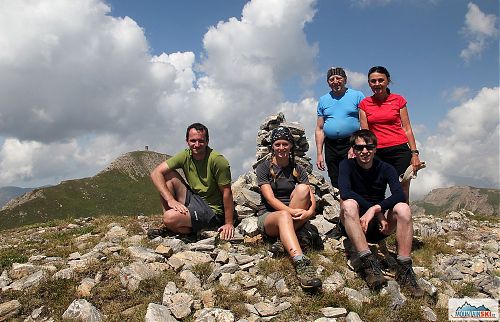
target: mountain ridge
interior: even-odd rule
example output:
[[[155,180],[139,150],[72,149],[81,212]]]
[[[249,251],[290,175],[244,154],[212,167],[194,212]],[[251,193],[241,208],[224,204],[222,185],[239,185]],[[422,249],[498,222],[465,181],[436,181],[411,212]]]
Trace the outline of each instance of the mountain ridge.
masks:
[[[115,214],[120,215],[140,213],[145,214],[152,214],[160,211],[156,190],[149,179],[149,173],[155,166],[169,157],[168,155],[151,151],[134,151],[123,154],[116,159],[107,167],[92,177],[62,181],[58,185],[42,188],[37,188],[32,191],[11,200],[0,210],[0,229],[17,227],[23,225],[49,221],[54,219],[86,217],[90,215],[95,216],[106,214]]]
[[[34,189],[35,188],[24,188],[12,186],[6,186],[4,187],[0,187],[0,208],[2,207],[8,202],[14,198],[18,197]]]
[[[451,211],[457,211],[463,209],[474,213],[477,215],[496,216],[500,215],[500,189],[480,188],[468,186],[453,186],[451,187],[434,189],[420,200],[412,202],[412,206],[415,211],[422,212],[432,215],[447,213]]]

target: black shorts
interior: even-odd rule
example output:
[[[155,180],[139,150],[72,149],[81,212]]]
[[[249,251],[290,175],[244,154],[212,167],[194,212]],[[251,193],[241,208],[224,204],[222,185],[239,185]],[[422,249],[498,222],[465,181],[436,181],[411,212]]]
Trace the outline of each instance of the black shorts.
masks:
[[[347,159],[349,148],[350,150],[350,137],[343,138],[337,139],[330,139],[326,137],[324,141],[325,147],[325,161],[327,168],[328,173],[332,186],[338,188],[339,164],[342,160]]]
[[[224,225],[224,219],[222,216],[215,214],[208,204],[198,195],[193,192],[189,189],[187,189],[185,205],[188,208],[191,218],[192,231],[195,233],[199,231],[204,228],[217,228]]]
[[[403,144],[384,148],[377,148],[376,155],[375,157],[385,162],[390,164],[395,167],[398,175],[401,176],[406,170],[411,163],[411,151],[407,143]]]
[[[380,226],[379,221],[377,217],[375,217],[369,222],[367,231],[365,234],[366,239],[368,243],[377,243],[384,239],[388,237],[388,235],[382,234],[380,231]],[[347,237],[348,237],[347,233],[344,226],[340,220],[338,224],[342,234]]]

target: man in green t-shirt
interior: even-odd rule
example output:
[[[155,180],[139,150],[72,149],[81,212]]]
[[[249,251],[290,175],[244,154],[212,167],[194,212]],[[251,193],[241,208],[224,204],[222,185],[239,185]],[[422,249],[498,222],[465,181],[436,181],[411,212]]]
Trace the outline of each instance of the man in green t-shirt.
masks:
[[[231,176],[229,163],[222,155],[208,146],[209,140],[208,129],[203,124],[195,123],[187,127],[186,136],[188,148],[178,153],[156,167],[151,173],[151,177],[154,184],[159,191],[163,208],[163,228],[148,230],[148,237],[153,238],[164,235],[166,229],[173,232],[184,234],[195,233],[204,228],[217,227],[222,239],[231,239],[234,234],[233,217],[234,207],[231,188]],[[180,176],[176,169],[182,169],[185,175],[186,181]]]

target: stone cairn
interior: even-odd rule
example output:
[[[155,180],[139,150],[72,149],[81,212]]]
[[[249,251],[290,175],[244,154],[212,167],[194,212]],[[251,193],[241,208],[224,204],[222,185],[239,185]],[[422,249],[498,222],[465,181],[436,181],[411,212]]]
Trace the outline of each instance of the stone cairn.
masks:
[[[281,126],[285,126],[289,128],[294,138],[295,152],[295,162],[303,166],[308,173],[308,177],[315,196],[317,205],[315,218],[310,222],[315,225],[323,236],[328,234],[334,229],[338,219],[340,209],[337,189],[332,187],[330,183],[326,181],[320,172],[314,170],[309,157],[305,155],[309,149],[309,144],[305,134],[305,130],[298,122],[286,122],[283,112],[278,114],[267,117],[261,125],[257,135],[256,161],[253,165],[253,169],[240,176],[232,185],[233,195],[236,205],[236,211],[241,222],[238,226],[238,231],[244,235],[254,236],[258,234],[257,223],[257,212],[262,202],[256,177],[255,168],[263,161],[270,156],[271,150],[270,136],[273,129]]]

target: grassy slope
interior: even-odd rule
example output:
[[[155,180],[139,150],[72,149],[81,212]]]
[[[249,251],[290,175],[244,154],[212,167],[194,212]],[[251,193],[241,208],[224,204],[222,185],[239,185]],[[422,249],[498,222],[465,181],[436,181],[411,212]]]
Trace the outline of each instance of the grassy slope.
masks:
[[[36,198],[12,209],[0,211],[0,229],[12,228],[29,224],[45,222],[50,220],[105,215],[103,214],[124,215],[143,214],[148,215],[160,212],[160,204],[157,192],[148,176],[140,177],[134,180],[123,172],[115,169],[101,173],[93,177],[66,181],[58,185],[42,189],[45,198]]]

